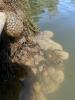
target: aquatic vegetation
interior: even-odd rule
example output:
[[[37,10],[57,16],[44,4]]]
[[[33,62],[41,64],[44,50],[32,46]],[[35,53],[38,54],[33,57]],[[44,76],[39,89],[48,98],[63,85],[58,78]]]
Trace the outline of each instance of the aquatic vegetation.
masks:
[[[40,85],[41,89],[41,91],[45,94],[47,94],[55,92],[61,84],[62,82],[63,84],[64,78],[64,72],[63,71],[53,67],[50,67],[46,69],[41,72],[38,76],[38,81]],[[37,88],[37,86],[35,87]],[[39,89],[37,89],[37,90],[38,90]]]
[[[32,37],[32,42],[28,42],[26,45],[25,41],[26,41],[24,37],[22,41],[20,38],[20,40],[13,44],[13,43],[10,45],[11,49],[11,56],[10,56],[12,59],[11,63],[12,63],[11,69],[8,72],[7,70],[7,75],[6,80],[9,77],[9,78],[16,74],[17,72],[18,77],[13,76],[15,77],[12,78],[15,79],[20,80],[23,84],[26,90],[22,91],[21,98],[24,96],[25,99],[26,97],[26,100],[39,100],[39,96],[41,100],[46,100],[46,95],[50,93],[54,93],[60,86],[64,81],[64,71],[62,67],[63,67],[63,61],[67,59],[69,57],[67,52],[65,52],[62,46],[49,38],[53,36],[51,32],[45,31],[49,33],[47,34],[46,35],[44,31],[45,36],[44,34],[43,36],[43,32],[39,34],[35,37],[36,36]],[[17,67],[21,68],[20,67],[20,66],[24,69],[18,69]],[[13,73],[11,73],[12,69],[14,73]],[[27,73],[23,74],[23,71],[25,72]],[[45,44],[41,43],[44,42]],[[8,75],[10,74],[10,77]],[[23,76],[20,75],[24,74],[23,75]],[[23,65],[20,64],[22,63]],[[38,40],[37,38],[38,36]],[[43,44],[43,48],[42,46]],[[52,47],[53,45],[53,49]],[[2,52],[1,54],[3,54]],[[14,68],[15,66],[15,70]],[[28,91],[28,95],[27,93]],[[14,63],[15,62],[17,63]]]
[[[19,2],[21,6],[24,7],[23,1],[24,3],[24,0],[22,0],[23,2],[17,1],[18,2],[14,1],[13,0],[11,4],[11,0],[8,2],[6,1],[8,0],[4,0],[4,4],[2,4],[6,7],[1,9],[6,13],[5,14],[7,15],[6,22],[4,29],[5,33],[1,35],[3,35],[6,37],[7,41],[7,43],[4,37],[2,42],[4,42],[4,46],[3,44],[1,49],[0,47],[0,68],[0,83],[5,86],[6,83],[7,85],[9,81],[13,80],[17,80],[21,82],[24,87],[25,87],[24,92],[22,90],[23,95],[25,98],[25,100],[39,100],[40,97],[40,100],[46,100],[46,96],[47,94],[55,92],[63,82],[64,80],[64,71],[62,67],[63,63],[64,60],[68,59],[69,55],[68,53],[64,51],[63,47],[58,43],[53,40],[52,41],[53,33],[50,31],[44,31],[39,33],[35,27],[30,20],[29,15],[28,17],[26,13],[24,10],[25,14],[24,16],[23,13],[20,9],[19,11],[16,3],[19,4]],[[38,33],[35,37],[34,34],[32,37],[32,33],[36,33],[38,32]],[[10,4],[9,7],[8,5],[7,7],[8,3]],[[25,9],[23,8],[22,8],[23,10]],[[26,11],[27,8],[25,8]],[[26,19],[26,20],[23,19],[27,18]],[[27,1],[26,2],[27,4]],[[1,5],[0,7],[1,8]],[[8,9],[5,9],[6,8]],[[17,37],[19,38],[16,38]]]
[[[48,8],[50,12],[51,11],[53,10],[56,11],[57,10],[57,6],[59,2],[59,0],[43,0],[43,3],[42,0],[38,0],[34,1],[35,0],[29,0],[32,12],[33,17],[35,15],[39,16],[37,15],[44,12],[44,8]],[[36,9],[36,10],[35,11],[35,9]]]
[[[47,31],[43,32],[42,32],[38,34],[39,35],[35,37],[34,41],[38,43],[40,45],[41,49],[46,50],[50,48],[52,50],[57,50],[55,49],[59,50],[63,50],[63,47],[58,43],[50,39],[51,36],[52,38],[53,34],[54,33]],[[47,34],[46,35],[46,33],[47,33]]]
[[[51,46],[47,49],[46,48],[45,50],[45,44],[43,49],[42,49],[40,45],[45,40],[49,41],[51,40],[53,42],[50,37],[48,37],[49,34],[48,33],[46,37],[46,34],[45,34],[43,39],[43,33],[42,33],[41,37],[39,33],[36,37],[37,38],[38,36],[38,42],[36,38],[36,41],[34,41],[35,39],[35,37],[33,37],[34,45],[30,44],[27,44],[27,45],[22,42],[24,41],[20,41],[17,43],[19,45],[14,44],[16,45],[11,45],[13,47],[14,51],[11,55],[13,58],[12,61],[13,62],[21,63],[21,62],[25,65],[29,66],[30,70],[31,68],[32,73],[28,72],[29,78],[24,79],[25,82],[24,85],[28,79],[28,82],[26,86],[26,87],[28,86],[29,87],[28,83],[29,85],[30,83],[31,91],[33,91],[29,94],[32,94],[32,100],[38,100],[39,98],[38,97],[42,98],[40,99],[42,100],[46,99],[45,95],[49,94],[50,93],[54,93],[60,86],[64,81],[64,76],[65,78],[64,72],[64,68],[63,61],[67,59],[69,58],[67,57],[69,57],[67,52],[65,52],[63,48],[59,48],[62,47],[59,43],[60,46],[56,46],[56,44],[58,45],[55,41],[52,45],[53,46],[54,46],[54,49],[51,48]],[[20,51],[18,52],[16,52],[16,47],[17,45],[17,49]],[[52,42],[50,42],[47,44],[46,45],[51,45],[51,44],[50,43]],[[22,44],[23,43],[23,47],[21,48],[20,48]],[[39,42],[41,38],[41,40],[44,40],[40,42]],[[13,57],[13,53],[16,55]],[[20,42],[21,42],[21,44],[19,43]],[[11,50],[13,51],[12,48]],[[32,74],[33,72],[33,76]],[[32,79],[32,83],[31,81]]]
[[[39,94],[35,94],[34,100],[39,100],[40,97],[40,100],[47,100],[43,93],[41,92],[37,93]]]
[[[36,59],[37,63],[34,64],[37,65],[37,70],[36,74],[37,78],[38,81],[41,86],[41,90],[44,94],[51,93],[55,92],[61,84],[62,82],[63,84],[64,78],[64,71],[62,67],[63,67],[62,64],[63,66],[63,61],[69,58],[69,53],[68,53],[64,51],[62,46],[54,41],[50,39],[52,38],[49,37],[52,37],[53,35],[50,31],[49,33],[49,31],[44,31],[46,32],[42,32],[35,37],[37,38],[34,38],[34,42],[38,44],[39,44],[40,47],[42,51],[40,52],[43,52],[41,56],[36,56],[37,60]],[[51,33],[51,36],[50,35],[50,33]],[[47,32],[47,34],[45,33]],[[36,87],[37,89],[37,86]]]
[[[46,30],[47,31],[43,31],[38,34],[39,37],[39,34],[41,39],[45,38],[49,39],[47,38],[52,38],[54,34],[53,32]],[[38,37],[37,36],[37,38],[38,38]]]
[[[63,60],[67,60],[69,57],[69,53],[64,51],[59,50],[57,51],[56,51],[59,56],[60,54],[60,58]]]
[[[35,82],[35,84],[33,86],[35,92],[38,93],[41,91],[41,87],[39,82]]]
[[[64,72],[60,70],[56,70],[54,74],[51,75],[52,79],[58,83],[62,83],[64,80]]]

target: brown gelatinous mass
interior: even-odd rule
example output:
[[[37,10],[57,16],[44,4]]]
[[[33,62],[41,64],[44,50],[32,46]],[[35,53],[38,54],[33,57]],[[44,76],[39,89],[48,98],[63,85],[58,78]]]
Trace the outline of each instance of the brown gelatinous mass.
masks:
[[[7,34],[8,35],[13,37],[17,37],[20,36],[23,31],[23,26],[24,28],[23,23],[18,17],[17,14],[16,14],[13,12],[7,12],[6,15],[7,13],[7,18],[6,23],[5,30]]]

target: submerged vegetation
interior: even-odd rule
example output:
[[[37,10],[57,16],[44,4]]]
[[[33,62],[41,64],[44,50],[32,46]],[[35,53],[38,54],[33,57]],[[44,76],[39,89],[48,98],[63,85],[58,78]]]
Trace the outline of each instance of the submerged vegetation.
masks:
[[[30,7],[28,0],[3,0],[1,1],[0,1],[3,5],[4,6],[0,6],[1,11],[6,14],[6,22],[2,34],[1,32],[1,37],[0,46],[1,44],[0,51],[0,92],[5,100],[6,100],[5,93],[7,90],[7,94],[11,95],[11,96],[10,100],[12,100],[13,93],[13,89],[11,88],[9,88],[9,86],[12,87],[14,83],[15,85],[15,90],[16,88],[16,84],[21,82],[24,87],[20,95],[20,99],[23,100],[23,99],[28,100],[40,100],[46,100],[46,96],[47,94],[55,92],[63,81],[64,81],[64,65],[63,61],[68,59],[69,58],[69,54],[68,53],[64,51],[63,47],[59,44],[52,40],[53,34],[52,32],[48,31],[40,32],[36,26],[34,24],[31,18],[30,19],[30,15],[29,11]]]

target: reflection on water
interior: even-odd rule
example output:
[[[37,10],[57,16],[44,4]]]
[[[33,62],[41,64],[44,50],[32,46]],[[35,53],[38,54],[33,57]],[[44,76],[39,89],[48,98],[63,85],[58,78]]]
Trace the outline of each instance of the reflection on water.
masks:
[[[41,14],[45,13],[46,7],[47,9],[47,10],[54,14],[57,13],[57,7],[59,3],[59,0],[42,0],[44,1],[40,0],[29,0],[30,2],[31,7],[32,11],[30,12],[32,12],[32,16],[37,20],[38,20],[41,15]],[[37,18],[35,18],[35,17],[36,17]]]

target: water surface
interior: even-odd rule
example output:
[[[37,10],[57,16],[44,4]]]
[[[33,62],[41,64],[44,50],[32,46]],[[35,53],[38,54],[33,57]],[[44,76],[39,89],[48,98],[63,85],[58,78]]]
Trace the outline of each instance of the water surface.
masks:
[[[54,34],[54,38],[53,36],[54,40],[55,40],[61,44],[65,49],[66,50],[70,53],[70,57],[68,61],[65,64],[65,80],[61,87],[60,86],[59,90],[54,93],[49,95],[49,100],[51,99],[52,100],[72,100],[70,99],[74,100],[75,98],[75,0],[31,0],[34,2],[31,2],[32,7],[33,11],[32,9],[32,14],[34,19],[37,23],[39,26],[41,30],[41,31],[46,30],[51,30]]]

